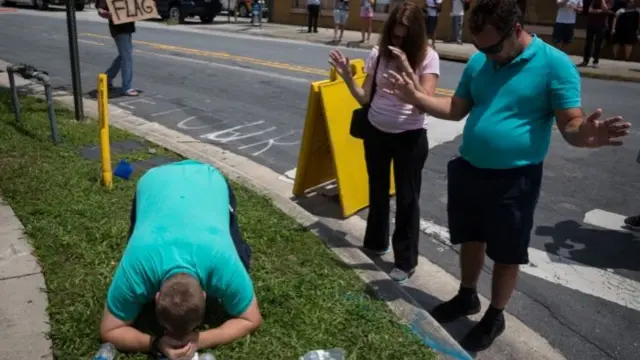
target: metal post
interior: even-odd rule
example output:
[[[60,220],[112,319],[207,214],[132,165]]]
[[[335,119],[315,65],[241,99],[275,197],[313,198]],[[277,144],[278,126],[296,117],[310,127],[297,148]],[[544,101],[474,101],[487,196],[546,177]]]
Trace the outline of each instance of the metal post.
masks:
[[[75,118],[78,122],[84,120],[84,115],[82,97],[82,90],[80,74],[78,49],[77,32],[75,10],[75,1],[67,0],[66,5],[67,25],[71,66],[72,82],[74,97]]]
[[[21,116],[21,112],[17,89],[15,83],[15,79],[14,70],[11,66],[7,66],[7,73],[9,78],[10,86],[12,97],[12,104],[16,121],[22,126],[23,125]]]
[[[48,106],[48,113],[51,132],[52,141],[56,145],[60,143],[57,132],[57,128],[55,114],[51,85],[47,80],[44,84],[46,97]]]

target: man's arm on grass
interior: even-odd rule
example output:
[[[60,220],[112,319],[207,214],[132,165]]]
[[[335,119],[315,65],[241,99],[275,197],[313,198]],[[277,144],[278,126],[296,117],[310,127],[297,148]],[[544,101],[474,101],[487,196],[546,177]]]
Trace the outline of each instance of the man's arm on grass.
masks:
[[[217,328],[207,330],[200,333],[198,341],[198,349],[207,349],[233,342],[241,338],[258,329],[262,322],[262,318],[256,298],[254,296],[248,309],[243,313],[238,316],[227,321]]]
[[[218,268],[212,270],[216,276],[211,277],[211,289],[217,289],[215,294],[210,294],[221,300],[222,305],[228,314],[233,317],[217,328],[206,330],[199,334],[198,349],[205,349],[233,342],[247,335],[258,328],[262,322],[262,318],[255,295],[253,284],[248,272],[239,261],[235,261],[230,264],[223,262],[217,263]]]
[[[147,352],[151,351],[151,336],[143,333],[131,326],[132,322],[120,320],[109,311],[107,307],[105,308],[100,327],[100,337],[103,342],[107,342],[113,344],[118,350],[128,352]]]
[[[147,301],[147,296],[133,289],[130,284],[134,283],[133,279],[137,278],[135,273],[129,271],[127,260],[123,257],[115,273],[107,294],[106,304],[100,327],[100,336],[103,341],[111,343],[119,350],[129,352],[147,352],[151,350],[151,339],[150,335],[145,334],[136,329],[132,325],[133,321],[140,312],[144,303]]]

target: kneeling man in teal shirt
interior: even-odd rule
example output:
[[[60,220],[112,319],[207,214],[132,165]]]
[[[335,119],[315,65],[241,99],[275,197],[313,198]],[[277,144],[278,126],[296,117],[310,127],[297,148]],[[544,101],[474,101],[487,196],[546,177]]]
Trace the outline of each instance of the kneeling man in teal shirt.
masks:
[[[142,176],[138,184],[131,215],[130,237],[107,294],[106,306],[100,328],[102,341],[112,343],[119,351],[161,353],[170,359],[189,358],[198,350],[233,342],[258,328],[262,320],[248,271],[251,251],[248,245],[242,240],[235,216],[235,198],[224,176],[212,166],[195,161],[189,160],[153,168]],[[147,304],[155,306],[155,318],[163,333],[153,337],[134,328],[133,324]],[[218,327],[198,333],[195,329],[203,322],[206,309],[213,303],[220,304],[231,318]]]

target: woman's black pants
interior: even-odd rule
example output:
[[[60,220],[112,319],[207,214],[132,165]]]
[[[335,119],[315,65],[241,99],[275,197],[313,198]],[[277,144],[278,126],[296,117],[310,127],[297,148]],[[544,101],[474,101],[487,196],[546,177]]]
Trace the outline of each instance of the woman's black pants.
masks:
[[[369,250],[376,251],[382,251],[389,247],[389,218],[390,206],[389,197],[391,165],[393,160],[393,170],[396,192],[396,213],[395,228],[392,239],[393,250],[395,255],[395,266],[407,273],[417,267],[419,235],[420,213],[419,202],[422,178],[422,171],[428,155],[428,141],[425,129],[412,130],[399,133],[389,133],[381,131],[369,123],[364,136],[364,150],[369,182],[369,212],[364,242],[364,247]]]

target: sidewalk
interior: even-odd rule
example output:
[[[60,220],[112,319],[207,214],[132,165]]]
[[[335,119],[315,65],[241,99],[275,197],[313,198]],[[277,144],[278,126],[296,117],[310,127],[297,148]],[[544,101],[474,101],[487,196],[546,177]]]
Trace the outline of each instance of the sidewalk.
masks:
[[[32,359],[47,360],[52,360],[51,343],[47,336],[49,332],[49,320],[46,310],[48,303],[44,280],[39,264],[32,254],[33,250],[24,237],[24,228],[10,207],[6,205],[0,196],[0,360]]]
[[[356,31],[345,31],[343,39],[339,44],[332,41],[333,37],[333,29],[320,28],[318,33],[307,33],[306,25],[295,26],[291,25],[264,23],[262,27],[252,26],[246,21],[233,22],[233,16],[230,23],[227,22],[227,17],[223,15],[216,19],[213,25],[203,25],[196,23],[176,26],[186,26],[203,30],[218,31],[242,34],[249,34],[259,36],[297,40],[301,40],[316,43],[321,43],[330,46],[344,46],[354,48],[371,49],[378,41],[378,34],[372,33],[370,43],[361,43],[361,34]],[[640,63],[617,61],[601,59],[599,69],[590,68],[579,68],[580,73],[585,77],[619,81],[640,82]],[[461,45],[438,42],[435,47],[441,59],[459,62],[466,62],[471,55],[476,51],[475,47],[471,44],[466,43]],[[577,65],[582,59],[577,56],[570,56]]]

